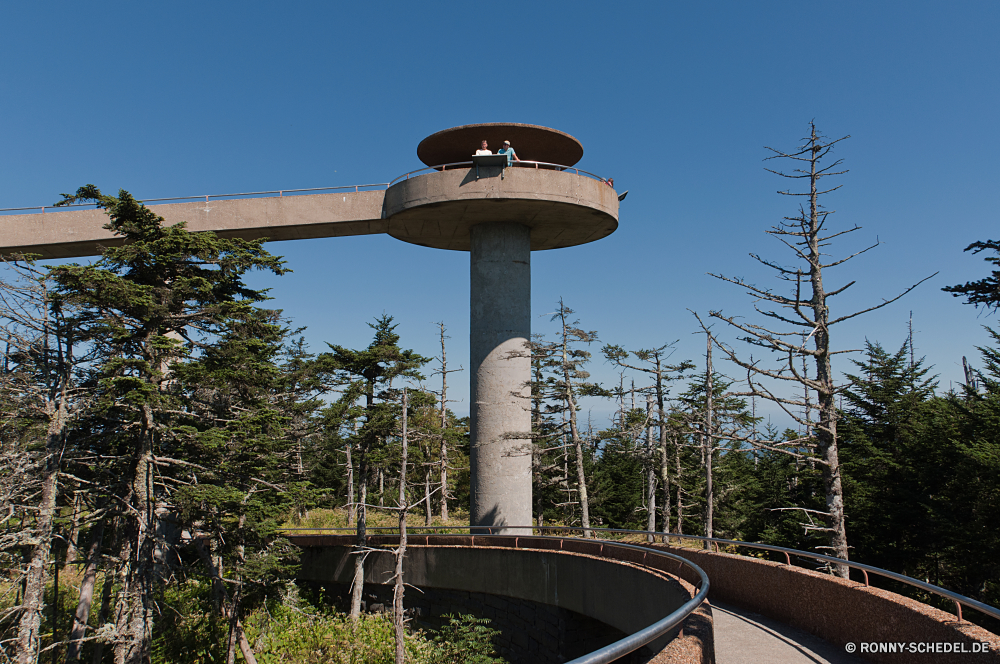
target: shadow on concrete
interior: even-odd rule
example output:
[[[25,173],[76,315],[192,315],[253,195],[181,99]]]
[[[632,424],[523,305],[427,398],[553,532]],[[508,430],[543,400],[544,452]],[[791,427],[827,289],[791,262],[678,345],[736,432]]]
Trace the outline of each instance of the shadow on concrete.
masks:
[[[712,601],[716,664],[755,664],[761,662],[777,664],[853,664],[863,661],[849,655],[840,648],[804,631],[732,605]]]

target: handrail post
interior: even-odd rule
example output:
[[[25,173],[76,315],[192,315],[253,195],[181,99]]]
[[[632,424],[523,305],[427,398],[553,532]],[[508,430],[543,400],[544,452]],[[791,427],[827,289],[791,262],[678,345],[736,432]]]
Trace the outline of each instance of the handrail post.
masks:
[[[961,623],[963,621],[961,604],[957,600],[953,600],[956,606],[957,612],[958,621]]]

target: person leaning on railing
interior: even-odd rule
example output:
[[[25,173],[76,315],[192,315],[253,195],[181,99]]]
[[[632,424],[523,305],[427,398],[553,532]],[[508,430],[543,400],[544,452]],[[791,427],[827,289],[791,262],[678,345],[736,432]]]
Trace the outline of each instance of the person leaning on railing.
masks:
[[[507,165],[511,166],[514,161],[520,161],[513,148],[512,148],[509,140],[504,140],[504,147],[499,150],[497,154],[506,155],[507,157]]]

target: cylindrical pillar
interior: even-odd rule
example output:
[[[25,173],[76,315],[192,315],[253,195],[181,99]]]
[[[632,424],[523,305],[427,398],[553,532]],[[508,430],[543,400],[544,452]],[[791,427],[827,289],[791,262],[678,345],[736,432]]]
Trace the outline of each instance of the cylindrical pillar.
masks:
[[[530,380],[531,372],[529,342],[530,336],[530,228],[516,223],[483,223],[471,227],[471,291],[470,324],[471,396],[471,526],[494,526],[493,532],[514,533],[507,526],[530,526],[532,519]]]

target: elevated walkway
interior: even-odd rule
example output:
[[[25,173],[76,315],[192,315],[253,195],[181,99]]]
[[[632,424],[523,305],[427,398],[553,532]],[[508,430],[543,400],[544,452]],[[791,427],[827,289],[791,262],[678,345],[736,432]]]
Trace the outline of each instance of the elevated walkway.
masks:
[[[753,612],[726,603],[712,601],[712,610],[716,664],[856,664],[863,661],[846,653],[843,647],[838,647],[804,631]]]
[[[607,646],[573,660],[574,664],[634,661],[679,664],[741,664],[745,662],[784,664],[847,664],[860,661],[896,663],[983,662],[1000,663],[1000,637],[968,621],[909,598],[862,583],[795,566],[754,557],[653,543],[627,544],[606,540],[529,536],[414,535],[410,540],[425,546],[466,547],[464,564],[437,567],[435,585],[453,586],[460,581],[463,588],[534,599],[542,604],[559,604],[561,597],[575,597],[573,609],[614,625],[625,634],[638,635],[637,629],[673,607],[682,597],[664,604],[658,590],[656,601],[642,598],[672,576],[693,598],[696,587],[709,588],[708,601],[685,619],[640,659],[616,659]],[[506,566],[478,565],[476,547],[527,549],[575,554],[583,558],[610,560],[633,569],[611,573],[579,558],[565,565],[559,556],[548,556],[543,578],[524,572],[513,557]],[[342,547],[342,560],[354,536],[297,536],[291,541],[306,548]],[[878,652],[879,643],[925,647],[946,645],[951,650]],[[939,588],[938,593],[993,615],[998,610]],[[397,541],[396,536],[375,536],[372,544],[390,546]],[[743,543],[796,555],[823,558],[817,554]],[[869,573],[897,576],[885,570],[849,563]],[[309,574],[333,574],[312,563]],[[520,591],[508,586],[514,577],[520,578]],[[461,567],[458,580],[448,578]],[[562,595],[552,583],[558,577]],[[303,559],[317,559],[314,552]],[[914,585],[928,585],[910,578]]]

